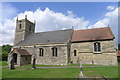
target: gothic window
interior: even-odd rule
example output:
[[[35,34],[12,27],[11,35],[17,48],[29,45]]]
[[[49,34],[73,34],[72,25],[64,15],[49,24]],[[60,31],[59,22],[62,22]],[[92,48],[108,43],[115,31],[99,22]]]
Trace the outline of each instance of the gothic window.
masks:
[[[52,48],[52,56],[54,56],[54,48]]]
[[[21,21],[20,20],[19,23],[20,21],[19,28],[20,30],[22,26]]]
[[[77,50],[74,50],[74,56],[77,56]]]
[[[58,55],[58,49],[56,48],[52,48],[52,56],[55,57],[53,56],[57,57]]]
[[[31,26],[29,26],[29,31],[31,31]]]
[[[21,24],[19,24],[19,29],[21,29]]]
[[[101,52],[101,44],[97,42],[95,43],[94,44],[94,52]]]
[[[43,48],[40,48],[39,51],[39,56],[43,57],[44,53],[44,52]]]

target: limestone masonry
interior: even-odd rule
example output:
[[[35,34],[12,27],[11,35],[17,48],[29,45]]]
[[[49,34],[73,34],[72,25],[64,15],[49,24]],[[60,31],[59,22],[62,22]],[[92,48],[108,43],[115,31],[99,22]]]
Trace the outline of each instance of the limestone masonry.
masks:
[[[33,60],[33,56],[35,56],[36,60],[36,64],[49,65],[66,65],[72,63],[73,63],[77,64],[79,60],[82,64],[91,64],[110,65],[117,65],[117,59],[115,45],[114,36],[111,30],[110,31],[110,27],[97,28],[82,30],[77,30],[71,29],[52,31],[35,33],[35,21],[34,23],[28,20],[26,15],[25,19],[18,20],[17,18],[16,23],[16,27],[15,34],[14,45],[11,51],[8,56],[8,62],[9,64],[12,57],[14,60],[14,64],[21,66],[20,65],[32,64]]]

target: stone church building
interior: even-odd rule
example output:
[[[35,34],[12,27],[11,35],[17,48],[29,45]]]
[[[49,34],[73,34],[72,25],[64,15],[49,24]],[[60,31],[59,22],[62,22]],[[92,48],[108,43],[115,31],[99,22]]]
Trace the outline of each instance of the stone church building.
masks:
[[[70,63],[75,63],[75,65],[78,61],[79,59],[82,63],[83,64],[92,64],[111,65],[117,65],[117,59],[115,45],[114,36],[111,30],[110,31],[110,27],[97,28],[82,30],[76,30],[72,29],[60,30],[53,31],[41,32],[35,33],[35,21],[34,23],[28,20],[26,15],[25,19],[18,20],[17,18],[16,23],[16,28],[15,32],[14,45],[11,51],[8,56],[8,63],[10,63],[10,61],[13,57],[14,61],[14,64],[21,66],[20,65],[32,64],[33,56],[36,58],[36,64],[47,65],[66,65]]]

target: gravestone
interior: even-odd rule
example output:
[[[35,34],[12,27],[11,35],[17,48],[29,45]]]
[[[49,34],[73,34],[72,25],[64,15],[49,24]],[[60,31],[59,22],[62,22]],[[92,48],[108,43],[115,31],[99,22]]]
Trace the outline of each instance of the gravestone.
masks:
[[[79,78],[82,78],[84,79],[85,77],[82,72],[82,59],[81,61],[78,57],[78,64],[80,69]],[[80,79],[80,80],[81,80],[82,79]]]
[[[11,70],[15,69],[14,64],[14,58],[12,57],[10,61],[9,69]]]
[[[36,69],[35,64],[36,60],[35,56],[33,59],[32,69]]]

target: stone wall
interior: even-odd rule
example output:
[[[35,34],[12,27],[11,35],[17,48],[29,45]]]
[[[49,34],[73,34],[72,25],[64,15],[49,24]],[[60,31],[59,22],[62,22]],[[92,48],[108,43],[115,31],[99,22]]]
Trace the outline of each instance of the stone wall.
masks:
[[[25,37],[31,33],[34,33],[35,29],[35,23],[31,22],[30,21],[26,19],[21,19],[23,20],[16,20],[16,28],[15,32],[14,45],[18,44],[19,42],[25,39]],[[29,31],[29,29],[31,26],[31,31]],[[21,23],[21,27],[20,29],[20,25]]]
[[[17,64],[16,65],[20,66],[21,65],[20,63],[21,59],[20,61],[21,55],[17,53]],[[10,61],[13,57],[13,54],[9,54],[8,57],[8,61],[7,61],[10,66]]]
[[[67,45],[63,44],[62,45],[58,44],[57,45],[53,44],[55,45],[40,45],[36,47],[38,47],[36,51],[37,54],[35,55],[37,55],[36,64],[49,65],[67,65],[68,62],[67,57],[68,56],[67,53]],[[58,56],[56,57],[54,56],[53,58],[52,53],[52,48],[55,47],[58,49]],[[43,57],[39,56],[39,48],[43,48],[44,49],[44,53]]]
[[[115,51],[116,51],[115,48],[115,42],[113,40],[109,40],[109,41],[96,41],[97,42],[99,42],[101,45],[101,52],[99,53],[95,53],[93,48],[93,44],[96,42],[94,41],[95,42],[83,42],[75,43],[71,43],[71,60],[74,62],[72,63],[77,63],[78,56],[79,58],[82,62],[84,64],[95,64],[110,65],[116,65],[117,63],[117,57]],[[77,50],[77,56],[74,56],[74,50]]]
[[[49,65],[67,65],[68,63],[68,57],[69,55],[68,54],[69,50],[67,49],[70,49],[70,44],[69,46],[66,42],[66,44],[45,44],[37,45],[33,46],[35,45],[27,46],[16,46],[16,48],[19,48],[27,50],[29,53],[36,56],[36,64]],[[52,53],[52,48],[55,47],[56,47],[58,51],[58,56],[56,57],[54,56],[53,58]],[[39,49],[42,48],[44,49],[44,56],[43,57],[39,56],[39,52],[40,54]],[[21,60],[23,63],[24,59],[23,61],[21,57]],[[31,58],[31,62],[32,64],[32,60]]]
[[[31,64],[31,56],[24,56],[26,55],[20,57],[20,65],[24,65]]]

